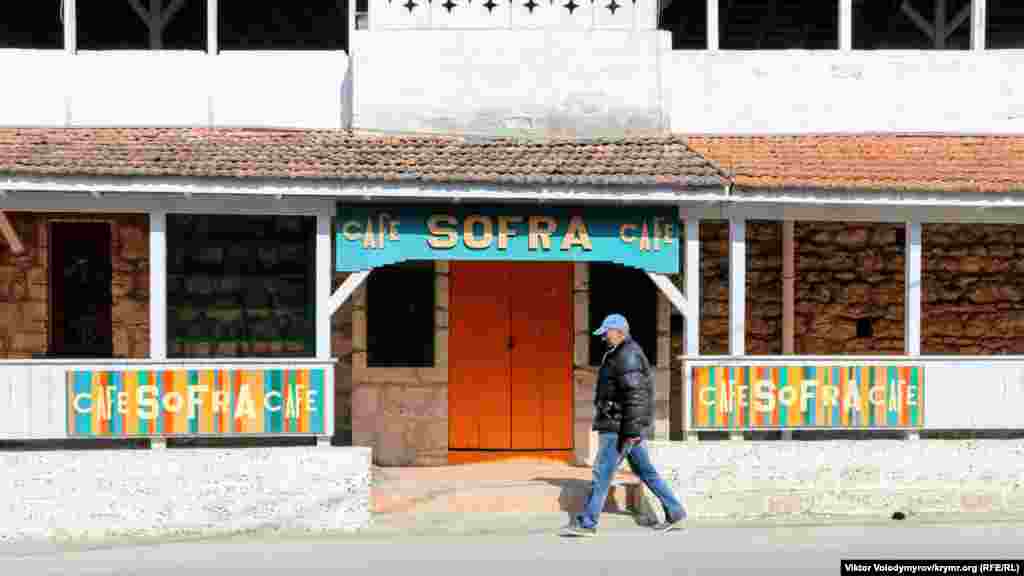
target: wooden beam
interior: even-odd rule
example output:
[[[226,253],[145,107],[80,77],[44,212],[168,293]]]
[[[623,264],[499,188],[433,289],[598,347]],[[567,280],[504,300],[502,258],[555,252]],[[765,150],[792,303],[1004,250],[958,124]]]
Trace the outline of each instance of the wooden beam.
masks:
[[[327,304],[327,309],[328,315],[333,315],[351,296],[360,285],[367,279],[371,272],[369,271],[361,271],[350,274],[338,289],[329,298]]]
[[[945,47],[948,34],[946,30],[947,21],[946,17],[947,11],[947,7],[946,0],[935,0],[934,23],[934,40],[936,49],[944,49]]]
[[[972,5],[967,5],[958,13],[947,27],[946,31],[947,39],[969,19],[972,13]]]
[[[936,42],[936,33],[934,28],[931,24],[927,22],[921,14],[909,4],[908,0],[904,0],[901,5],[901,9],[914,24],[925,34],[932,40]]]
[[[0,209],[0,232],[6,240],[13,254],[21,255],[24,251],[24,247],[16,231],[10,222],[5,212]]]
[[[655,284],[668,299],[677,310],[685,317],[690,316],[690,310],[686,298],[669,278],[663,274],[653,273],[648,272],[648,275]]]

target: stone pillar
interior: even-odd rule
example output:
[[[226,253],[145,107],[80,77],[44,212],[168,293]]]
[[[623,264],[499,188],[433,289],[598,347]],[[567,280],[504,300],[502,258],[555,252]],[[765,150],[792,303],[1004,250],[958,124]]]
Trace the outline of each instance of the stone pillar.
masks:
[[[449,309],[448,284],[448,263],[435,262],[435,295],[434,366],[429,368],[396,367],[392,368],[375,368],[367,366],[366,284],[359,288],[352,296],[352,425],[353,445],[372,447],[374,463],[383,466],[436,466],[448,464],[448,331]]]
[[[574,352],[573,356],[574,404],[574,464],[582,466],[591,466],[596,455],[597,445],[597,433],[592,431],[593,417],[594,386],[597,370],[590,366],[590,351],[591,325],[589,315],[589,264],[577,262],[574,266],[574,286],[573,290],[574,310]]]
[[[353,345],[353,310],[351,298],[335,312],[331,319],[331,354],[336,359],[335,368],[335,424],[334,433],[335,437],[348,439],[353,438],[352,421],[352,403],[353,381],[352,377]],[[334,287],[340,286],[348,277],[349,273],[335,273],[334,278]]]
[[[659,291],[657,298],[657,365],[655,369],[655,406],[653,440],[668,440],[670,436],[671,365],[671,321],[672,305],[665,295]]]

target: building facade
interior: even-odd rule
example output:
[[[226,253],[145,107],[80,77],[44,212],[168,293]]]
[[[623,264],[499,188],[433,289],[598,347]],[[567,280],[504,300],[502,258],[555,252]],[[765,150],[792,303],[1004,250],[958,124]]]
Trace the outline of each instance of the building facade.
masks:
[[[208,0],[98,7],[94,0],[65,0],[43,9],[12,9],[0,41],[0,62],[24,83],[0,94],[0,223],[8,248],[0,252],[1,349],[11,402],[5,407],[6,439],[126,438],[187,439],[241,435],[297,435],[373,447],[379,465],[436,465],[528,453],[585,463],[592,457],[591,401],[600,343],[589,335],[601,315],[624,310],[656,368],[657,439],[829,429],[918,434],[931,429],[1021,429],[1021,416],[987,409],[1024,399],[1024,293],[1018,261],[1024,250],[1024,147],[1023,14],[1012,1],[778,2],[769,11],[759,2],[428,2],[312,3],[305,11],[271,2]],[[895,383],[878,415],[862,402],[873,386],[847,404],[841,366]],[[814,394],[797,391],[803,410],[779,411],[786,368],[819,378]],[[967,365],[988,371],[993,385],[965,398],[956,385]],[[758,379],[773,382],[773,409],[742,415]],[[545,254],[531,221],[553,217],[553,252]],[[675,260],[668,266],[643,260],[656,244]],[[574,214],[596,241],[592,248],[571,231]],[[927,395],[909,393],[926,374]]]

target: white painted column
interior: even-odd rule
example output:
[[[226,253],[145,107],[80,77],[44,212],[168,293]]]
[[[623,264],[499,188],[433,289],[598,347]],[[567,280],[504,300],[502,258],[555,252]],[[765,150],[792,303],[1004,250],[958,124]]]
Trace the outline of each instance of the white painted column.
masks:
[[[921,356],[921,287],[922,265],[922,227],[921,222],[906,222],[905,243],[905,351],[908,356],[913,357]],[[920,437],[918,432],[912,431],[906,434],[907,440],[916,440]]]
[[[332,222],[334,214],[334,202],[327,202],[317,215],[317,231],[315,255],[316,281],[316,359],[325,361],[331,357],[331,320],[332,312],[328,303],[331,296],[333,273],[331,241]]]
[[[686,296],[689,313],[685,318],[685,355],[689,357],[699,356],[700,352],[700,333],[701,297],[700,293],[701,277],[699,228],[700,222],[698,218],[688,217],[685,221],[685,282]],[[697,440],[697,433],[686,433],[691,427],[690,417],[692,413],[692,370],[684,364],[683,369],[684,400],[683,413],[683,430],[688,440]]]
[[[852,50],[853,23],[853,0],[839,0],[839,17],[838,21],[839,25],[839,50],[844,51],[848,51]]]
[[[63,0],[64,4],[63,19],[63,30],[64,50],[66,53],[73,54],[77,51],[77,0]]]
[[[719,0],[706,0],[707,4],[707,50],[718,50],[720,45],[719,32],[720,32],[719,21]]]
[[[317,215],[317,231],[315,247],[315,335],[317,360],[325,361],[331,359],[331,321],[333,313],[328,302],[331,296],[333,272],[331,237],[335,212],[335,203],[327,200]],[[317,439],[318,446],[330,448],[330,439],[334,436],[336,407],[336,382],[334,366],[326,369],[325,380],[325,397],[324,408],[325,430]]]
[[[219,52],[219,30],[218,26],[219,18],[219,0],[207,0],[207,54],[216,56]]]
[[[685,294],[689,312],[685,320],[686,329],[685,352],[687,356],[699,356],[700,318],[700,291],[701,279],[700,256],[699,219],[691,217],[686,219],[685,226],[685,274],[684,278],[686,290]]]
[[[921,284],[922,262],[922,248],[921,241],[922,227],[920,222],[907,222],[905,238],[906,243],[905,256],[905,353],[909,356],[919,356],[921,352]]]
[[[974,51],[984,51],[986,46],[987,8],[987,0],[972,0],[972,10],[970,23],[971,29],[971,49]]]
[[[731,356],[745,356],[745,340],[746,326],[745,322],[746,270],[746,240],[745,236],[746,224],[744,217],[732,216],[729,221],[729,236],[730,240],[729,263],[729,347]],[[739,432],[730,432],[730,440],[743,440],[743,434]]]
[[[741,356],[745,354],[745,302],[746,244],[745,235],[746,223],[744,217],[734,217],[729,220],[729,317],[729,353],[733,356]]]
[[[150,358],[154,360],[162,360],[167,358],[167,256],[166,225],[167,213],[163,211],[154,211],[149,213],[149,319],[150,341]]]

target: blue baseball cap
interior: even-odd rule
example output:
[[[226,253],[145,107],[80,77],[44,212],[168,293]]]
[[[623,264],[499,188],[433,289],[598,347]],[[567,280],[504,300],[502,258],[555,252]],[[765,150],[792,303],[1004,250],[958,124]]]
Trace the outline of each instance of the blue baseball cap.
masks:
[[[593,334],[597,336],[601,336],[611,329],[616,329],[622,331],[628,331],[628,323],[625,317],[619,314],[611,314],[605,318],[601,325]]]

